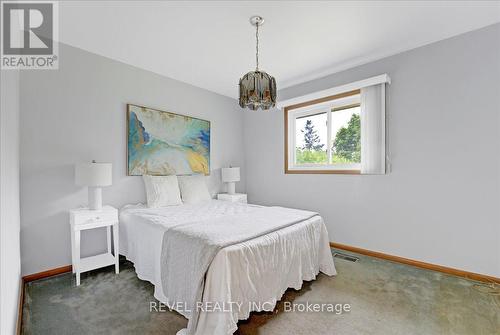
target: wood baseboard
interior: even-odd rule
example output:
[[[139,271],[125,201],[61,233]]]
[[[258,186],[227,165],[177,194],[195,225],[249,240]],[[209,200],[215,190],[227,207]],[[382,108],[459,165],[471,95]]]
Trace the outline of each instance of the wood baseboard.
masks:
[[[478,281],[492,283],[490,282],[500,283],[500,278],[466,271],[434,264],[419,261],[383,253],[346,245],[338,243],[330,242],[331,247],[361,254],[382,259],[400,263],[413,266],[424,269],[435,271],[468,279]]]
[[[68,266],[63,266],[58,268],[52,269],[45,271],[33,274],[27,275],[23,277],[24,282],[27,283],[32,281],[49,277],[64,273],[71,272],[72,270],[72,266],[70,265],[66,265]]]
[[[24,297],[24,293],[25,283],[23,278],[21,278],[20,281],[19,293],[18,310],[18,315],[16,327],[16,335],[21,335],[22,333],[22,325],[23,313]]]

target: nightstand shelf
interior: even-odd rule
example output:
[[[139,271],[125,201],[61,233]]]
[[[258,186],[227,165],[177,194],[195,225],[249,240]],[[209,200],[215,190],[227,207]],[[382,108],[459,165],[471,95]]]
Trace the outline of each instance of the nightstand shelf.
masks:
[[[81,273],[115,264],[115,257],[111,254],[105,253],[97,255],[83,258],[80,259],[80,271]]]
[[[72,254],[72,263],[73,271],[76,275],[76,285],[80,286],[80,275],[81,273],[111,265],[115,265],[115,272],[119,274],[119,242],[118,219],[118,213],[117,209],[110,206],[105,206],[101,209],[97,210],[91,210],[87,208],[74,209],[70,211],[71,238]],[[107,241],[107,252],[94,256],[81,258],[80,254],[81,230],[106,227]],[[113,238],[113,251],[111,240],[111,230],[113,230],[112,234]]]

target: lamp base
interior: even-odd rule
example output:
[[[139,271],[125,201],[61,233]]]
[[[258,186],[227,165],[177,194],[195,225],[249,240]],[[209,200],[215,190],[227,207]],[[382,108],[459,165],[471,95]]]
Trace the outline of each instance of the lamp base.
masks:
[[[102,189],[99,187],[88,187],[88,203],[89,209],[94,210],[98,210],[102,209]]]
[[[227,182],[227,193],[230,194],[235,194],[235,182]]]

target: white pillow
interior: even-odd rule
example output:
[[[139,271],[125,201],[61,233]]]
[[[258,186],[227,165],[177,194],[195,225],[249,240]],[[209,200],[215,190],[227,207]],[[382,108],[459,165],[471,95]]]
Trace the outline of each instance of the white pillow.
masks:
[[[179,189],[177,176],[174,175],[170,176],[157,176],[143,175],[147,199],[147,203],[148,207],[153,208],[169,206],[180,205],[182,204],[182,202]]]
[[[204,175],[193,175],[189,176],[179,176],[178,180],[183,203],[195,204],[211,200],[212,198],[209,192],[206,184]]]

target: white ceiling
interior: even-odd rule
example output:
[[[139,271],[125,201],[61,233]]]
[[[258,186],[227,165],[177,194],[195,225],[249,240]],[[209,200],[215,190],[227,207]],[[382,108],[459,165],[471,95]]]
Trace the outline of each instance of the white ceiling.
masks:
[[[492,24],[500,21],[500,2],[494,1],[307,1],[217,1],[180,2],[154,1],[68,1],[60,3],[60,40],[65,43],[228,96],[237,97],[238,78],[255,67],[255,31],[248,21],[250,16],[260,14],[267,20],[261,30],[260,57],[261,69],[276,77],[279,89],[309,80]]]

